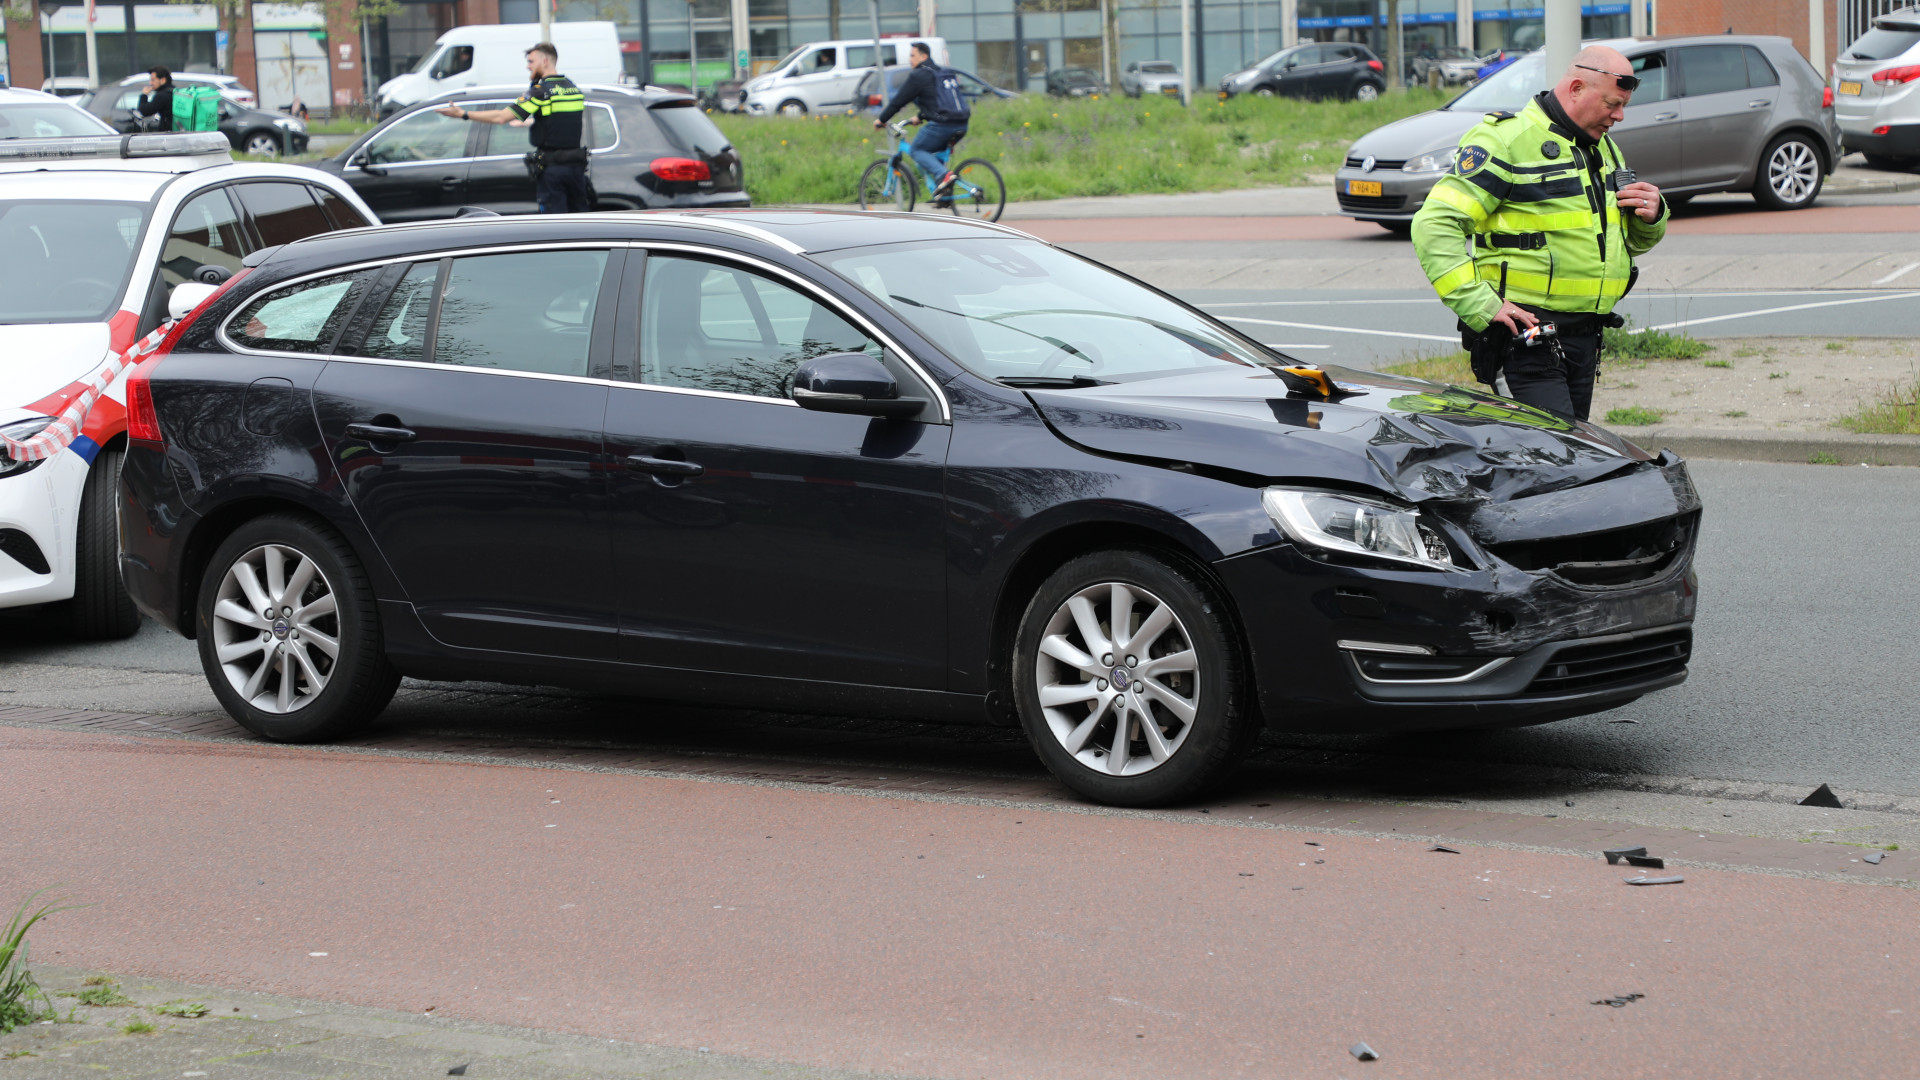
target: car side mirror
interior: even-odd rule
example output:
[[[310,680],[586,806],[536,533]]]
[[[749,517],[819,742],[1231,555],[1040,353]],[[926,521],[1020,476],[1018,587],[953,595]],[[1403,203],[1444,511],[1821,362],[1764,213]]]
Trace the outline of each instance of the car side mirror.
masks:
[[[183,318],[218,291],[220,285],[197,282],[184,283],[174,286],[169,295],[168,304],[168,319],[176,321]]]
[[[346,163],[348,167],[357,167],[369,175],[378,176],[384,176],[387,171],[374,165],[371,161],[369,151],[362,149],[352,155]]]
[[[904,418],[917,415],[926,404],[925,398],[900,398],[897,383],[892,373],[878,360],[864,352],[844,352],[822,355],[803,362],[795,371],[793,397],[802,408],[817,411],[883,417]]]

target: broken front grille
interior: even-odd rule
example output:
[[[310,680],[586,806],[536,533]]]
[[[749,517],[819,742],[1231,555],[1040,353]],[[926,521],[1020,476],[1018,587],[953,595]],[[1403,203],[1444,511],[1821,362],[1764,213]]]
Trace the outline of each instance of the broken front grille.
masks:
[[[1574,584],[1596,588],[1629,585],[1660,577],[1689,549],[1698,515],[1693,513],[1641,525],[1580,536],[1487,545],[1489,550],[1502,560],[1524,571],[1549,571]]]
[[[1649,680],[1684,670],[1690,657],[1692,633],[1690,627],[1661,631],[1608,642],[1573,646],[1560,650],[1532,681],[1527,690],[1529,694],[1555,694]]]

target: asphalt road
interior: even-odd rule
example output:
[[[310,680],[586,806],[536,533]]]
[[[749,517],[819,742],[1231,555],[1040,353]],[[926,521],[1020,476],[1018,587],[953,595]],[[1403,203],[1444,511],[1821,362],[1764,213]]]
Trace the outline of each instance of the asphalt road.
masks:
[[[1912,748],[1920,743],[1920,713],[1913,708],[1913,615],[1920,605],[1920,469],[1781,465],[1699,460],[1692,466],[1707,506],[1699,563],[1702,593],[1692,677],[1687,683],[1608,714],[1520,730],[1404,737],[1272,737],[1269,754],[1295,749],[1348,752],[1413,766],[1435,761],[1559,768],[1604,774],[1818,785],[1907,796],[1920,795]],[[0,623],[0,685],[8,664],[55,665],[70,672],[56,678],[76,688],[63,698],[0,693],[0,704],[84,704],[91,683],[121,685],[108,707],[162,712],[211,707],[193,646],[150,625],[130,641],[103,644],[35,643],[31,623]],[[843,753],[839,736],[787,730],[728,735],[728,752],[763,752],[833,754]],[[905,761],[962,763],[939,743],[974,744],[983,731],[935,728],[920,737],[930,750],[900,751]],[[990,767],[1019,763],[1025,752],[995,743]],[[458,729],[459,711],[450,705],[432,717],[439,730]],[[140,693],[141,672],[175,673]],[[1470,795],[1475,781],[1462,781],[1458,792]]]

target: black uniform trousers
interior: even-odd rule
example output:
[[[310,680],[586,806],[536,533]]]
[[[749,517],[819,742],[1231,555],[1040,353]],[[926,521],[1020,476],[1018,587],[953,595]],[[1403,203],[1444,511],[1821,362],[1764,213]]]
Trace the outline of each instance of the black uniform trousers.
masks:
[[[1601,328],[1598,318],[1590,314],[1554,313],[1522,304],[1545,323],[1555,323],[1559,334],[1529,347],[1516,338],[1503,366],[1510,396],[1517,401],[1582,421],[1589,418],[1601,344]]]
[[[536,196],[541,213],[576,213],[587,212],[593,209],[588,187],[587,168],[585,164],[564,164],[548,163],[536,178]]]

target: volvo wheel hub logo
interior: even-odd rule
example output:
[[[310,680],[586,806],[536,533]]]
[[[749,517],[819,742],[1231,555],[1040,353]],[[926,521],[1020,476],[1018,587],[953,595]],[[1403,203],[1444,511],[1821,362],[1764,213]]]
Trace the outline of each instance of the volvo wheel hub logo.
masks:
[[[285,620],[275,621],[272,628],[272,632],[276,638],[284,640],[288,637],[291,627]]]
[[[1129,681],[1129,677],[1125,668],[1121,667],[1115,667],[1112,672],[1112,682],[1115,688],[1122,691],[1127,689]]]

